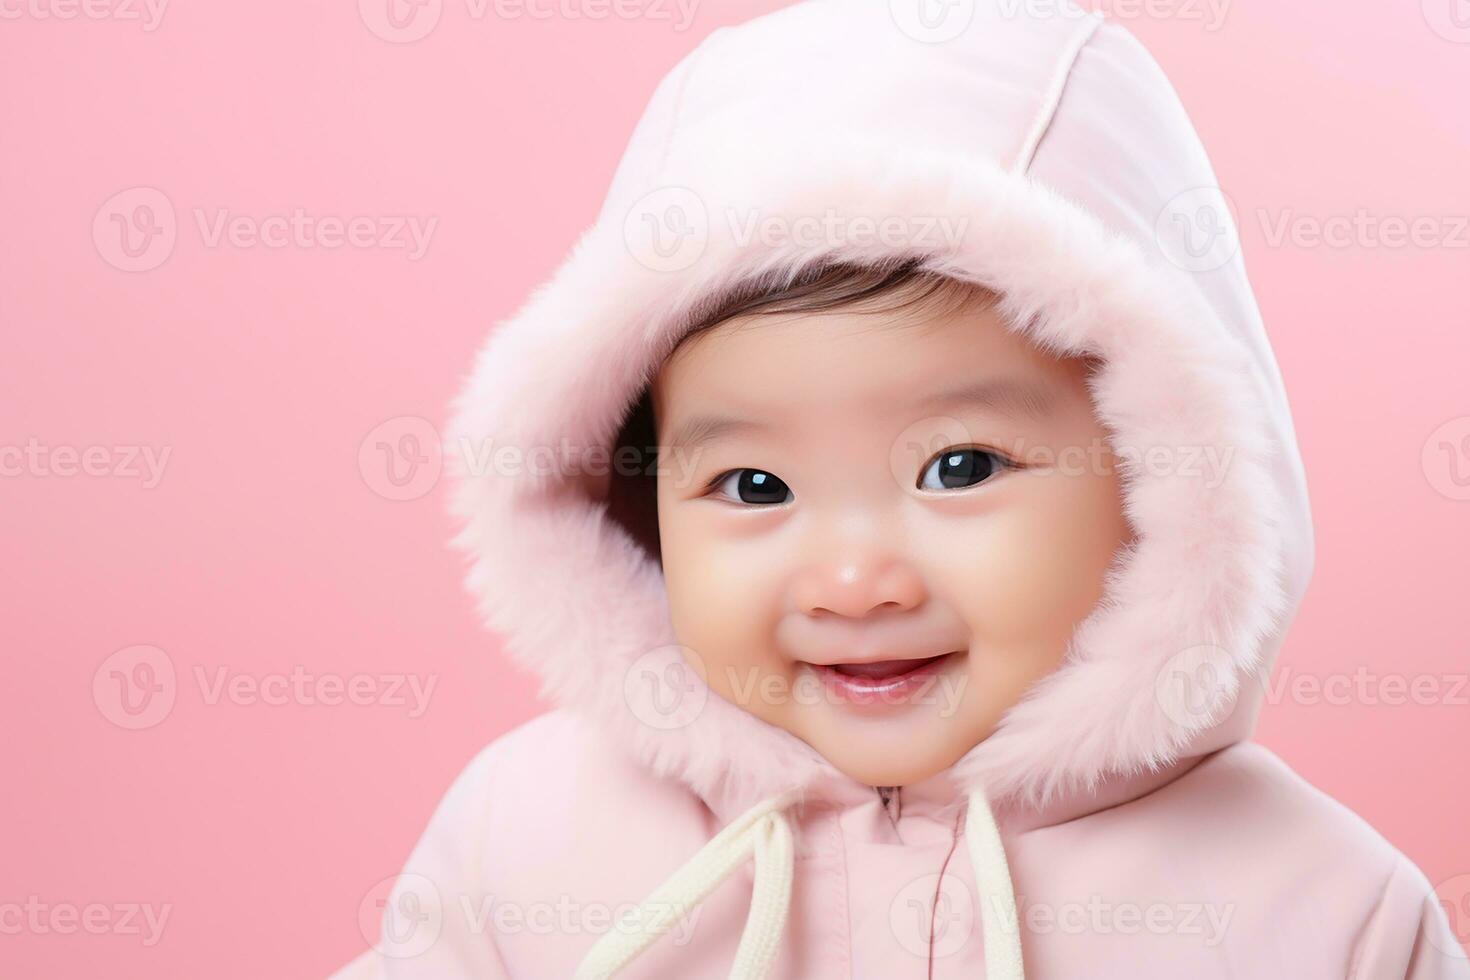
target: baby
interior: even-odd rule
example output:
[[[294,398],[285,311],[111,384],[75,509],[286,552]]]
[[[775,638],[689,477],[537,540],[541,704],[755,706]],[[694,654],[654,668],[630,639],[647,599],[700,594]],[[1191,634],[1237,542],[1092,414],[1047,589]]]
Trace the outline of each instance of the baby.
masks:
[[[1004,710],[1059,663],[1070,636],[1102,596],[1105,573],[1130,536],[1104,431],[1092,411],[1084,360],[1050,356],[1003,327],[992,297],[957,280],[919,271],[911,261],[890,270],[834,267],[806,272],[795,284],[731,298],[686,332],[618,440],[631,449],[653,444],[664,454],[655,477],[620,479],[612,495],[613,512],[661,562],[673,626],[687,661],[717,694],[802,739],[843,772],[862,783],[901,788],[946,769],[991,733]],[[1098,456],[1055,464],[1060,447],[1091,448]]]
[[[455,502],[481,612],[557,707],[489,744],[448,791],[387,901],[379,946],[340,975],[437,978],[1139,978],[1470,978],[1470,969],[1425,876],[1369,826],[1250,739],[1267,675],[1312,572],[1312,523],[1287,400],[1209,162],[1167,79],[1126,30],[1067,5],[982,0],[930,9],[896,0],[811,0],[710,36],[663,79],[635,131],[600,216],[553,279],[492,335],[458,404],[449,444],[464,447]]]

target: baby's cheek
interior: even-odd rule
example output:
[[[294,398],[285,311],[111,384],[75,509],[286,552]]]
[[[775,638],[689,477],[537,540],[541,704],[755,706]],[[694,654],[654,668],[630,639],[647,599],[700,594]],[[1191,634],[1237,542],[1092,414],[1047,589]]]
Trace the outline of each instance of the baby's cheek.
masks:
[[[769,568],[744,568],[730,550],[707,546],[695,560],[670,564],[666,556],[665,570],[672,622],[680,643],[694,651],[699,657],[712,689],[760,715],[759,704],[751,704],[755,692],[771,690],[771,674],[784,681],[790,665],[773,648],[769,623],[774,599],[769,593]]]
[[[1011,651],[1016,654],[1050,653],[1065,645],[1077,623],[1095,606],[1114,539],[1092,527],[1086,513],[1039,507],[1016,506],[992,513],[967,525],[953,541],[934,553],[944,556],[940,577],[944,593],[963,611],[977,647]]]

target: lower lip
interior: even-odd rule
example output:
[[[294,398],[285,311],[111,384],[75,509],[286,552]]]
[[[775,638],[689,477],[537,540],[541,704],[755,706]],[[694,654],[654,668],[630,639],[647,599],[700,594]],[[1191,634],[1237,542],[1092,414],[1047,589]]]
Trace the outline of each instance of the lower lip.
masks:
[[[843,673],[825,665],[809,664],[821,679],[827,691],[843,703],[862,706],[883,706],[910,703],[917,697],[929,691],[938,674],[947,668],[957,657],[956,651],[921,663],[913,669],[901,674],[881,678],[863,677]]]

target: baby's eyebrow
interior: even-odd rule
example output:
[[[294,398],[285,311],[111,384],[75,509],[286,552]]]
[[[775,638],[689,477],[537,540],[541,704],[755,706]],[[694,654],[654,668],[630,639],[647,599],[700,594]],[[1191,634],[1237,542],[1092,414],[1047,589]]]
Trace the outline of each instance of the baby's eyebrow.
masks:
[[[709,414],[691,416],[685,421],[674,435],[669,446],[679,448],[693,448],[725,436],[739,432],[762,431],[768,426],[756,420],[733,416]]]
[[[1049,416],[1056,401],[1056,392],[1050,385],[1010,378],[998,378],[964,383],[920,399],[915,405],[922,410],[934,412],[976,408],[1000,413],[1014,419],[1042,420]],[[714,414],[698,414],[690,417],[680,426],[670,443],[671,447],[692,448],[735,433],[765,431],[771,427],[758,420],[737,416]]]
[[[922,408],[934,411],[973,408],[997,412],[1016,420],[1027,419],[1040,422],[1049,416],[1057,400],[1057,393],[1053,387],[1043,382],[1035,382],[1012,378],[995,378],[964,383],[920,399],[917,404]]]

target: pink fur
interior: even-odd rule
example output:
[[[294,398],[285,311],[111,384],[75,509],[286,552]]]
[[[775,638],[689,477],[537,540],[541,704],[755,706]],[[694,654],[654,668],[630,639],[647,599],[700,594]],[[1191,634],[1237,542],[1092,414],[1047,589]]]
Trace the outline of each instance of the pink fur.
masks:
[[[1198,746],[1230,707],[1229,697],[1195,727],[1179,724],[1154,683],[1169,659],[1194,646],[1231,689],[1264,665],[1264,651],[1291,603],[1283,579],[1282,498],[1266,464],[1277,447],[1253,383],[1251,354],[1204,300],[1191,277],[1106,229],[1093,215],[1032,180],[947,151],[898,153],[857,141],[831,144],[793,176],[758,154],[731,149],[698,190],[710,206],[757,204],[766,215],[813,213],[813,201],[852,215],[945,214],[970,219],[961,247],[930,256],[931,267],[996,289],[1011,327],[1055,352],[1102,354],[1106,362],[1094,386],[1097,411],[1121,445],[1211,446],[1235,451],[1222,483],[1211,489],[1198,478],[1131,473],[1126,479],[1126,512],[1142,539],[1112,570],[1104,603],[1079,627],[1063,666],[1035,686],[952,771],[967,786],[983,782],[991,799],[1032,805],[1093,785],[1107,773],[1157,767]],[[626,672],[644,653],[674,643],[659,569],[575,482],[551,476],[472,473],[460,458],[462,442],[522,446],[609,446],[631,402],[672,344],[682,315],[696,299],[750,274],[825,258],[872,261],[885,251],[847,245],[819,251],[736,244],[716,226],[703,258],[683,272],[653,272],[631,259],[619,222],[605,221],[587,232],[552,279],[490,337],[456,406],[447,454],[459,463],[453,507],[465,524],[455,543],[472,558],[467,583],[489,627],[505,636],[508,654],[540,677],[544,695],[589,717],[657,772],[681,779],[702,795],[724,792],[755,798],[816,781],[832,768],[805,743],[712,694],[700,715],[683,727],[663,731],[641,723],[625,697]]]

